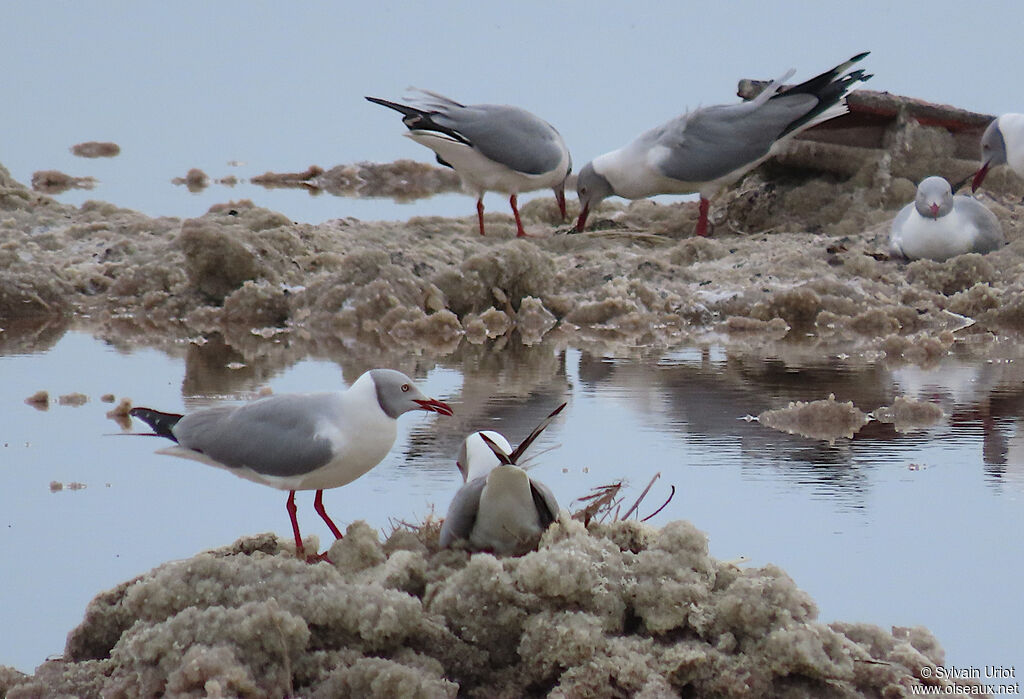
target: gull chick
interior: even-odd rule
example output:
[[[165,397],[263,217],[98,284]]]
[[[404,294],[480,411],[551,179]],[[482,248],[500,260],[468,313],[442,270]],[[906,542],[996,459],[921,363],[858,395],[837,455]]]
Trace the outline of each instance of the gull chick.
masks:
[[[563,219],[566,215],[564,182],[571,169],[571,157],[562,137],[554,127],[526,110],[514,106],[485,104],[464,105],[440,94],[424,90],[414,90],[416,96],[406,105],[374,97],[365,97],[369,101],[392,109],[403,114],[403,122],[409,130],[405,135],[434,151],[440,164],[454,169],[466,191],[477,196],[477,209],[480,235],[484,235],[483,196],[488,190],[508,194],[519,237],[527,236],[518,211],[517,194],[552,187]]]
[[[548,487],[529,476],[517,463],[526,449],[565,407],[564,403],[557,407],[514,451],[503,435],[493,431],[475,432],[467,437],[462,446],[457,464],[466,482],[453,498],[440,532],[440,546],[449,548],[458,541],[467,541],[469,550],[490,552],[499,555],[520,555],[534,548],[540,536],[550,524],[559,518],[559,505]]]
[[[156,435],[177,443],[157,452],[191,459],[225,469],[243,478],[290,492],[286,503],[299,557],[305,556],[296,515],[295,490],[316,490],[314,508],[338,539],[342,533],[327,514],[322,502],[323,490],[343,486],[360,477],[382,461],[393,446],[397,433],[397,418],[408,411],[423,410],[450,416],[454,411],[444,402],[425,396],[407,375],[391,369],[373,369],[362,374],[346,391],[275,395],[238,406],[217,406],[184,415],[162,412],[142,407],[131,409],[130,414],[148,424]]]
[[[866,56],[865,52],[801,84],[784,89],[782,83],[796,72],[791,70],[773,82],[754,99],[740,104],[710,106],[689,112],[642,134],[626,146],[598,157],[583,167],[576,183],[581,209],[576,228],[579,233],[584,230],[589,213],[604,199],[614,195],[633,200],[660,194],[700,194],[699,217],[695,233],[701,236],[707,235],[709,200],[772,154],[783,143],[802,131],[848,112],[844,97],[854,85],[871,77],[862,70],[847,71]]]
[[[958,255],[973,252],[984,254],[996,250],[1006,243],[999,219],[980,202],[969,196],[953,195],[950,184],[942,177],[933,176],[925,179],[919,184],[914,202],[904,206],[891,224],[890,237],[890,254],[911,260],[926,259],[942,261]]]

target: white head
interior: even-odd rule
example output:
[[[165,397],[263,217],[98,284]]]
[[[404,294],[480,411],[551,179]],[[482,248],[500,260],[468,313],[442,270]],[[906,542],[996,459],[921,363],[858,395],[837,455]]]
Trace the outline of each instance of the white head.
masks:
[[[494,431],[485,431],[483,432],[474,432],[465,439],[460,449],[459,456],[456,462],[465,482],[487,475],[490,471],[501,463],[489,445],[479,436],[483,433],[502,449],[506,455],[511,455],[513,449],[505,437]]]
[[[946,215],[953,210],[954,202],[952,191],[949,182],[941,177],[934,176],[924,179],[918,186],[915,201],[915,208],[922,217],[936,219]]]

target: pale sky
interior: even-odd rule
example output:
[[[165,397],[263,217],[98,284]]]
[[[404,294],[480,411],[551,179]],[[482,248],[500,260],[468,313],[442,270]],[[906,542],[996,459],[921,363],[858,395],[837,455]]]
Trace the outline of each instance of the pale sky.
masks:
[[[25,183],[35,170],[52,169],[100,178],[102,187],[91,194],[66,194],[63,202],[97,198],[156,214],[199,215],[214,201],[232,198],[223,188],[194,198],[167,182],[198,166],[214,177],[300,170],[313,163],[326,167],[363,160],[388,161],[403,157],[432,162],[432,154],[405,138],[397,116],[363,100],[364,94],[398,99],[408,85],[432,89],[469,103],[512,103],[530,109],[556,126],[567,140],[577,167],[690,107],[735,101],[736,82],[743,77],[774,78],[792,67],[803,80],[867,49],[873,53],[862,65],[876,76],[865,86],[995,114],[1024,109],[1011,68],[1024,65],[1024,5],[1006,2],[850,3],[703,3],[522,2],[493,5],[464,2],[400,3],[301,3],[200,2],[8,3],[0,29],[0,52],[8,69],[0,79],[5,107],[0,112],[0,161]],[[268,193],[266,205],[311,222],[344,214],[336,198]],[[118,159],[86,161],[69,155],[67,147],[85,140],[112,140],[123,147]],[[399,208],[393,218],[421,213],[462,214],[467,202],[458,196]],[[232,172],[228,160],[243,160],[247,167]],[[355,203],[351,215],[374,217]]]

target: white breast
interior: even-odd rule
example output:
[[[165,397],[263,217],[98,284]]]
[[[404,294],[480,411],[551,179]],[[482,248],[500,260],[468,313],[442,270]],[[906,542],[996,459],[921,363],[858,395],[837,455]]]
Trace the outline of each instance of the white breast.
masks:
[[[688,194],[698,192],[700,188],[700,183],[684,182],[666,177],[658,170],[655,164],[659,156],[657,147],[651,150],[644,150],[627,147],[595,158],[592,163],[594,171],[606,178],[613,188],[616,195],[629,199],[639,199],[659,194]]]
[[[972,252],[979,232],[978,228],[965,217],[954,213],[936,219],[921,216],[914,208],[899,230],[892,233],[892,246],[902,251],[903,255],[911,259],[927,259],[942,261],[961,254]]]

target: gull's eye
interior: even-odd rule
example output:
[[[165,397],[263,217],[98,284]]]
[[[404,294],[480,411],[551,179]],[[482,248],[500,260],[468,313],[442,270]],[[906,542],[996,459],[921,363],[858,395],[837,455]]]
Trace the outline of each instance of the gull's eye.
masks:
[[[410,389],[410,385],[408,384],[403,384],[401,387],[402,392],[408,392]]]

